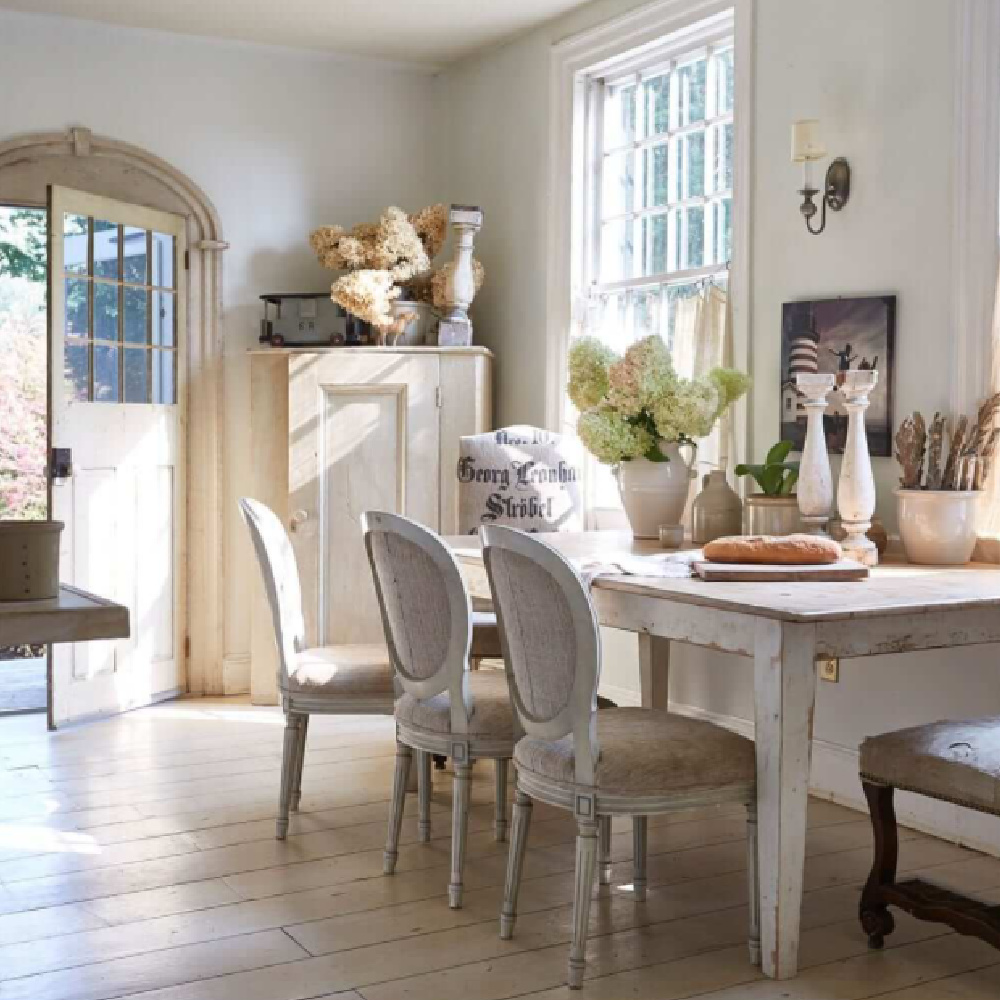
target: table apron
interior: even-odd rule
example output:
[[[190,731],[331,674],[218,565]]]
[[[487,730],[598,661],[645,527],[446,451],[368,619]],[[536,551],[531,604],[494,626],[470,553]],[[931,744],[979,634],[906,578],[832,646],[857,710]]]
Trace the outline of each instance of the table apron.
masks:
[[[817,657],[861,657],[993,643],[1000,643],[1000,612],[992,608],[923,611],[815,622]],[[763,617],[671,600],[666,597],[652,597],[596,587],[592,594],[600,623],[605,626],[649,634],[710,649],[747,656],[754,656],[755,623]]]
[[[755,628],[756,616],[654,597],[607,589],[593,588],[592,596],[600,624],[629,631],[641,632],[720,651],[748,656],[754,656]]]

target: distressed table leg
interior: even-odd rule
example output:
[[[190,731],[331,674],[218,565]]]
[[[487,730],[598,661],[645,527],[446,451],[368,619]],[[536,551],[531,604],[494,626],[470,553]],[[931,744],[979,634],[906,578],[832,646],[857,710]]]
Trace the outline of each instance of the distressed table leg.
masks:
[[[760,930],[763,972],[779,980],[796,975],[802,897],[806,823],[815,689],[815,626],[759,619],[756,626],[755,649],[755,728],[759,838]]]
[[[668,709],[668,691],[670,640],[641,631],[638,635],[639,651],[641,705],[645,708],[657,708]]]

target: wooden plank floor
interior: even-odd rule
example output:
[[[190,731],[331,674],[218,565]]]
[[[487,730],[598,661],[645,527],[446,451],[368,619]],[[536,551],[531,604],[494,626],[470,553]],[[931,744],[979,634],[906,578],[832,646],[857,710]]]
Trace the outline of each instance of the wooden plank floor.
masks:
[[[465,908],[447,908],[450,777],[435,775],[433,841],[418,845],[410,802],[396,876],[380,875],[394,747],[391,719],[315,717],[310,732],[302,808],[285,843],[273,841],[273,825],[283,721],[278,710],[256,709],[238,700],[186,700],[49,736],[36,716],[0,720],[0,996],[6,1000],[155,1000],[481,1000],[569,998],[564,982],[572,900],[573,825],[565,813],[536,806],[515,939],[499,941],[498,916],[507,847],[492,840],[492,771],[480,765],[474,783]],[[747,962],[744,824],[740,809],[699,810],[650,821],[649,901],[636,905],[629,892],[631,835],[628,823],[614,825],[614,885],[595,891],[584,998],[658,1000],[697,996],[723,1000],[817,1000],[994,998],[1000,995],[1000,951],[902,915],[884,953],[869,953],[856,921],[858,894],[870,862],[870,833],[865,816],[816,800],[810,806],[800,978],[779,985],[763,979]],[[907,831],[900,865],[963,889],[1000,897],[1000,861]]]
[[[0,659],[0,713],[34,711],[44,711],[46,707],[46,658],[40,657],[19,659]]]

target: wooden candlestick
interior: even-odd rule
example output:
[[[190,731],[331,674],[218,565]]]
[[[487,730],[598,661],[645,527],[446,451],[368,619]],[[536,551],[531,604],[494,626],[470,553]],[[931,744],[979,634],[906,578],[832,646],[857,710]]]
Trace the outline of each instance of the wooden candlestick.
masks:
[[[878,553],[875,545],[867,536],[876,502],[876,493],[865,428],[865,413],[869,404],[869,395],[878,383],[878,372],[873,370],[852,370],[841,373],[841,387],[848,412],[847,439],[837,492],[838,507],[846,537],[842,543],[846,556],[869,566],[878,565]]]
[[[803,405],[807,412],[807,427],[797,486],[797,494],[801,520],[811,534],[826,535],[825,527],[831,514],[834,497],[831,468],[826,443],[823,416],[827,406],[827,395],[835,387],[835,377],[831,374],[806,374],[800,373],[796,375],[797,388],[805,398]]]

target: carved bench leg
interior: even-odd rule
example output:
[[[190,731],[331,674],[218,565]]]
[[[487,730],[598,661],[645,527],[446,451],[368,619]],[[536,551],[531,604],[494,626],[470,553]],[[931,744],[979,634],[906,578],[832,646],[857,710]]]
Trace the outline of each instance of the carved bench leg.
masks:
[[[871,872],[862,893],[859,911],[862,928],[868,936],[869,948],[880,949],[884,946],[884,937],[894,931],[894,919],[888,909],[881,891],[882,887],[893,885],[895,881],[898,855],[898,834],[893,801],[893,787],[862,781],[863,789],[868,803],[874,836],[874,857]]]

